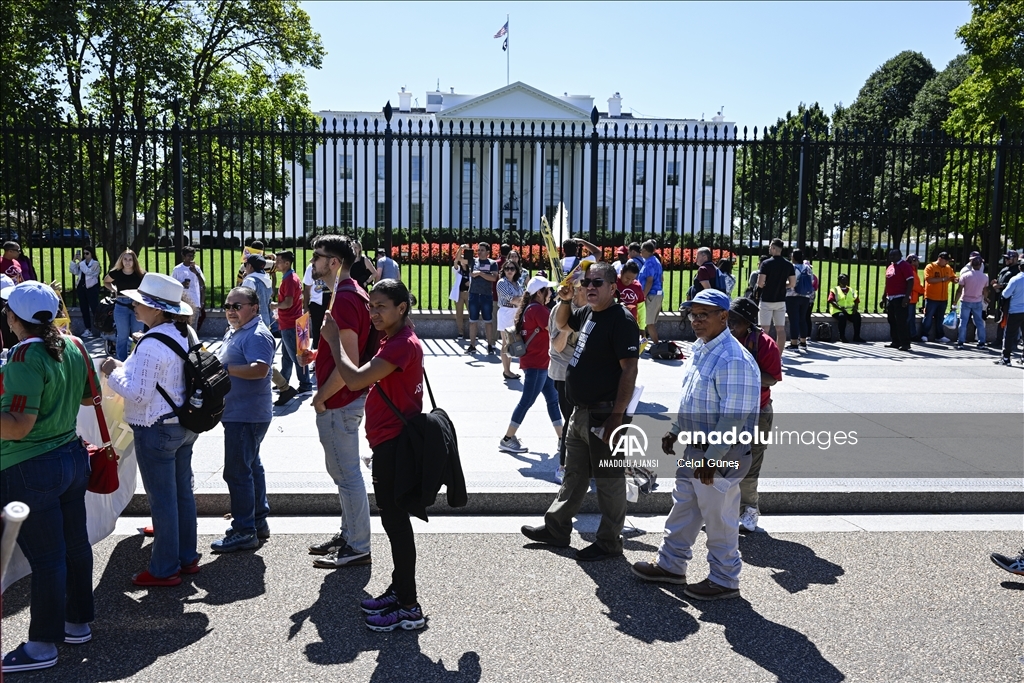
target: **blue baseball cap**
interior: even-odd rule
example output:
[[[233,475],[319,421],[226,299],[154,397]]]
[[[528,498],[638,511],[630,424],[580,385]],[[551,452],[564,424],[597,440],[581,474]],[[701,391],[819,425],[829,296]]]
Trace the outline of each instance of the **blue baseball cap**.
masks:
[[[39,281],[32,280],[23,282],[0,291],[0,298],[5,299],[8,307],[19,319],[31,323],[51,323],[56,318],[60,303],[59,297],[50,286]]]
[[[727,294],[718,290],[712,288],[708,288],[698,292],[692,300],[687,301],[682,304],[681,308],[688,308],[694,304],[700,304],[717,307],[726,311],[730,310],[731,302]]]

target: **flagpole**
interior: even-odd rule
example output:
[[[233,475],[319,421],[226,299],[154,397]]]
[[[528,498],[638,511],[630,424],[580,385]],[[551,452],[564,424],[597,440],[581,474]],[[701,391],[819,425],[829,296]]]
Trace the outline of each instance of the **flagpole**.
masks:
[[[506,28],[506,62],[507,72],[506,77],[507,83],[505,84],[509,85],[510,81],[510,76],[509,78],[510,71],[509,67],[510,55],[510,30]],[[509,15],[507,14],[506,26],[508,26],[509,22]]]

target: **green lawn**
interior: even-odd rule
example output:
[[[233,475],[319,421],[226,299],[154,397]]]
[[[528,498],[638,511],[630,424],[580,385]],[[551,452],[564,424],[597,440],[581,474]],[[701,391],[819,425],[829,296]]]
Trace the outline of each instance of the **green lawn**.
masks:
[[[859,293],[863,312],[876,312],[876,305],[884,285],[884,267],[880,265],[820,261],[813,264],[821,283],[814,309],[824,312],[828,290],[837,284],[839,273],[851,274],[851,284]],[[452,269],[448,266],[402,265],[402,277],[418,300],[418,308],[437,310],[450,308],[448,295],[452,285]],[[197,261],[207,277],[206,302],[214,307],[219,307],[229,289],[233,286],[241,254],[240,250],[204,249],[197,252]],[[69,268],[74,248],[43,248],[29,248],[39,279],[46,281],[60,280],[68,291],[67,304],[76,305]],[[677,310],[693,280],[696,270],[666,271],[664,281],[666,292],[665,311]],[[139,255],[146,269],[169,274],[176,263],[171,252],[148,247]],[[750,271],[758,265],[756,257],[740,257],[733,271],[738,283],[732,295],[740,296],[746,288]],[[296,270],[302,273],[313,252],[308,249],[296,250]],[[97,248],[97,256],[101,263],[106,262],[102,248]]]

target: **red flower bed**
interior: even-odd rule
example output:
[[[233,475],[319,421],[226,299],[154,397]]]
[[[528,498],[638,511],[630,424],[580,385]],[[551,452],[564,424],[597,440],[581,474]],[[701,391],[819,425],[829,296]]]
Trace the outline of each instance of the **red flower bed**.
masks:
[[[391,247],[391,257],[403,264],[438,265],[451,265],[461,245],[455,243],[413,243]],[[696,267],[695,259],[697,248],[665,248],[657,250],[666,269],[688,269]],[[525,245],[517,248],[525,266],[531,270],[547,269],[549,265],[547,248],[540,245]],[[733,257],[732,251],[719,249],[712,249],[712,259],[717,263],[718,259]],[[603,260],[609,262],[616,260],[615,247],[603,247]],[[499,245],[491,244],[491,257],[496,258],[499,253]]]

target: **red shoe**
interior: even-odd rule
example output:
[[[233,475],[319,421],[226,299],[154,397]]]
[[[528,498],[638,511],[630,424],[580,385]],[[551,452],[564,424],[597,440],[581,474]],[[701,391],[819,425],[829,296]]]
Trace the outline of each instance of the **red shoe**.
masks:
[[[200,569],[199,562],[201,558],[201,553],[196,559],[186,565],[182,565],[179,571],[179,574],[184,575],[191,575],[199,573]]]
[[[152,525],[146,526],[141,528],[140,530],[144,536],[151,537],[155,535],[154,527]]]
[[[138,586],[149,587],[171,587],[180,585],[182,582],[178,572],[168,577],[164,578],[154,577],[147,569],[133,576],[132,583]]]

